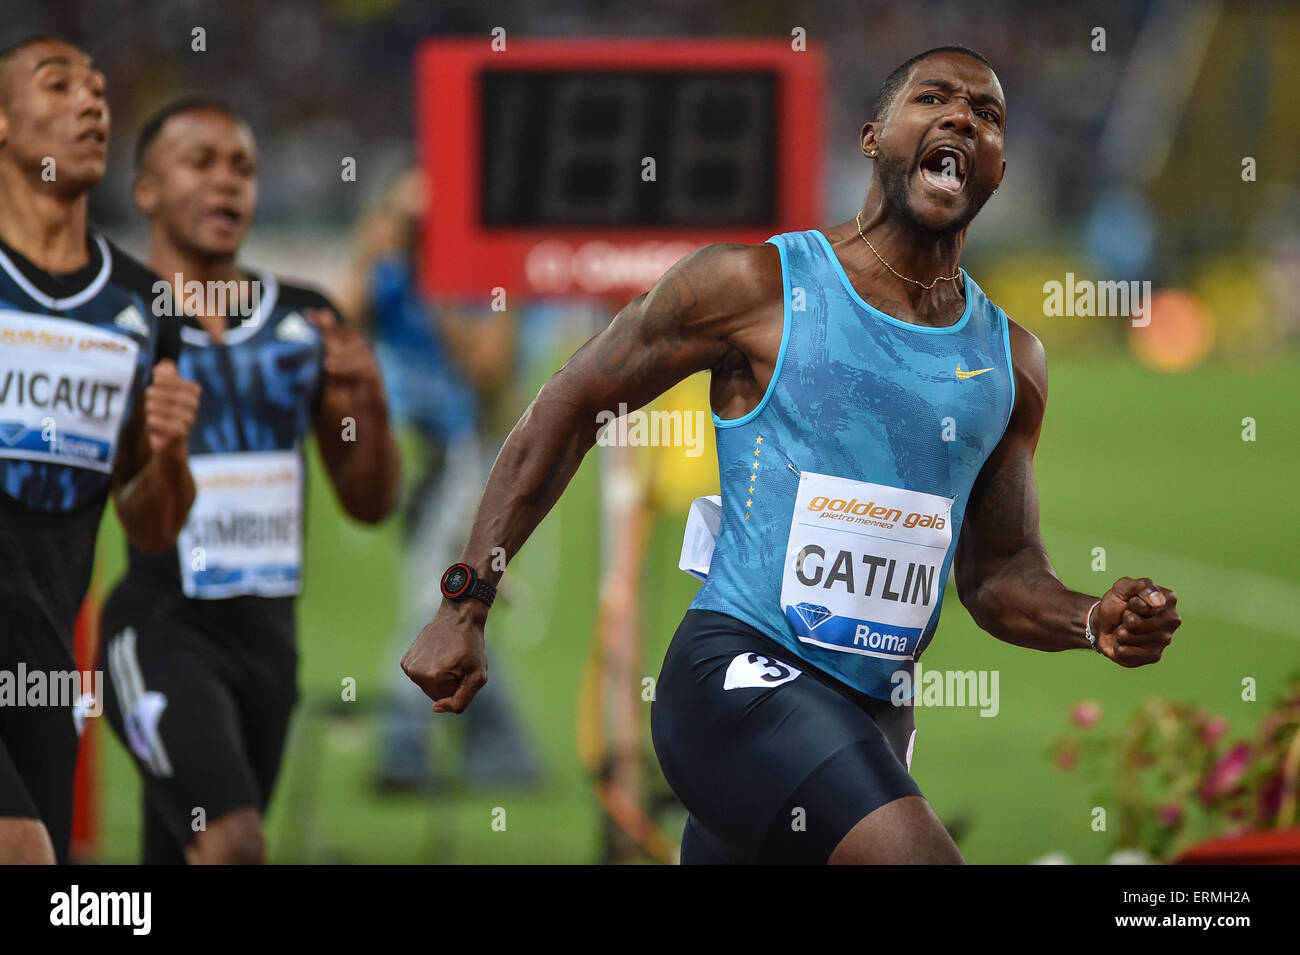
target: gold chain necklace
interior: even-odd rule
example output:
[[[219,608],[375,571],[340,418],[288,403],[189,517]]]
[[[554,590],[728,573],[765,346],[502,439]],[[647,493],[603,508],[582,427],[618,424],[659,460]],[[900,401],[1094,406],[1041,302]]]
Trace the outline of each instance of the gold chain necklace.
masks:
[[[932,280],[928,285],[902,275],[887,263],[866,237],[862,229],[861,216],[861,210],[855,218],[857,222],[859,234],[863,240],[884,266],[898,278],[927,290],[931,290],[938,281],[951,281],[957,279],[960,275],[960,269],[951,276],[939,276]]]

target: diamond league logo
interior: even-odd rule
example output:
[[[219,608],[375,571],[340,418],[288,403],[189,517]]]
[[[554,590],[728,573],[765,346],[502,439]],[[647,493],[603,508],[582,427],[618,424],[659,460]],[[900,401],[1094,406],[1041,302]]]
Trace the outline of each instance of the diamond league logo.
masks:
[[[827,607],[804,602],[795,605],[794,609],[811,631],[836,615]]]

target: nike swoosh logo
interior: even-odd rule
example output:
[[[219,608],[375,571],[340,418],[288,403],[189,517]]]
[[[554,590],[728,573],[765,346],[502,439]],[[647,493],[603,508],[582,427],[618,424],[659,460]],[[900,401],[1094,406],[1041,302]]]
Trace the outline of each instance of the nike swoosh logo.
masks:
[[[993,368],[986,368],[968,371],[962,371],[959,363],[955,370],[955,374],[958,379],[968,379],[993,370]]]

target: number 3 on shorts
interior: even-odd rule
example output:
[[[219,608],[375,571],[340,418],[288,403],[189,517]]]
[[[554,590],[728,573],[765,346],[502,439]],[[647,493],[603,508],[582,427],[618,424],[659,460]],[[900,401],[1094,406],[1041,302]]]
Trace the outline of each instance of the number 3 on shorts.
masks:
[[[743,653],[736,656],[729,665],[724,680],[723,691],[745,687],[771,687],[792,681],[801,674],[800,670],[756,653]]]

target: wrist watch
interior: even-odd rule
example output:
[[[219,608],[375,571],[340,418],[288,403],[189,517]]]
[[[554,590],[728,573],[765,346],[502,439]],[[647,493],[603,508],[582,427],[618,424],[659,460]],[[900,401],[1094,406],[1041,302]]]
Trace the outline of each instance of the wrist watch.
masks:
[[[454,563],[443,574],[440,585],[443,597],[449,600],[458,602],[470,598],[476,599],[490,607],[495,599],[496,589],[493,585],[478,577],[473,568],[465,563]]]
[[[1101,601],[1099,600],[1090,607],[1085,617],[1085,627],[1084,636],[1088,640],[1090,647],[1100,653],[1102,652],[1097,642],[1097,636],[1091,629],[1091,616],[1093,611],[1099,606]]]

